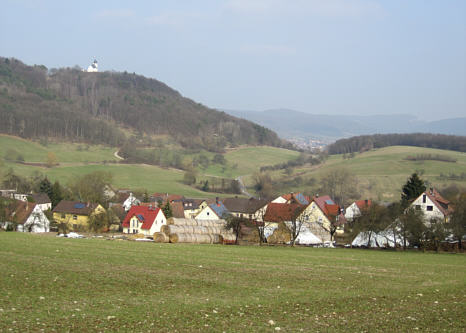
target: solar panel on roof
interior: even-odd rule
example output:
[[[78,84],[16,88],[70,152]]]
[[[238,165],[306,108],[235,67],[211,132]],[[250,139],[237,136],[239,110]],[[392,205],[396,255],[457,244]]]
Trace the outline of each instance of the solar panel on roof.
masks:
[[[330,204],[331,205],[335,203],[331,200],[326,200],[325,202],[326,204]]]
[[[144,221],[144,219],[143,215],[139,214],[137,214],[137,218],[138,216],[139,220]]]
[[[74,208],[81,209],[85,207],[85,204],[83,203],[76,203],[74,206]]]

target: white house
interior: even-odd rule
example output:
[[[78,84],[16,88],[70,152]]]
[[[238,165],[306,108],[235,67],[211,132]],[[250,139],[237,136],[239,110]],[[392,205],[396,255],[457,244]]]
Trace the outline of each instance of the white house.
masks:
[[[44,232],[50,232],[50,223],[40,206],[36,204],[33,209],[31,213],[27,216],[26,220],[18,224],[17,231],[24,232],[31,232],[35,233]]]
[[[141,204],[141,201],[134,196],[133,193],[130,193],[128,197],[123,203],[122,205],[126,212],[128,212],[132,206],[136,206]]]
[[[6,211],[7,215],[6,217],[6,221],[1,221],[2,227],[6,228],[10,225],[17,225],[17,231],[24,232],[50,232],[50,223],[38,204],[17,200],[8,207]]]
[[[450,216],[452,212],[452,208],[449,201],[444,199],[435,189],[431,188],[423,193],[411,203],[411,207],[415,207],[417,209],[422,211],[424,215],[425,221],[427,222],[433,219],[439,219],[443,221],[448,222]]]
[[[123,233],[136,234],[143,234],[146,236],[152,236],[156,232],[160,232],[161,227],[167,224],[167,220],[161,209],[157,207],[147,206],[134,206],[130,208],[123,222]]]
[[[369,208],[372,203],[371,200],[360,200],[356,201],[346,208],[344,216],[345,216],[346,220],[351,221],[355,218],[361,216],[362,211],[368,208]]]
[[[229,214],[229,212],[222,202],[221,202],[217,200],[216,202],[211,204],[207,206],[198,213],[195,217],[196,220],[218,220],[222,219],[224,215]]]

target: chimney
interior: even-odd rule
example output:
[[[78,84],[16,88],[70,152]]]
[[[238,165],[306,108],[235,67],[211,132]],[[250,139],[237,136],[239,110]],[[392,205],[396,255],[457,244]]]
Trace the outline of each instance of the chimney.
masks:
[[[315,196],[317,199],[319,196],[319,194],[317,192]]]
[[[368,199],[363,200],[365,201],[365,206],[368,206]]]
[[[216,204],[220,203],[219,202],[219,197],[216,197]]]
[[[149,208],[148,209],[149,211],[152,210],[152,204],[149,204]]]
[[[434,195],[433,187],[430,187],[430,195]]]
[[[88,201],[86,205],[86,207],[90,207],[90,202]]]

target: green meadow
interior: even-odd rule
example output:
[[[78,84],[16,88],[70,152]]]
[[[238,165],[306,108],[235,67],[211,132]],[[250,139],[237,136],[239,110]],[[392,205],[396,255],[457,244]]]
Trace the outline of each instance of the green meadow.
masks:
[[[464,254],[440,254],[342,249],[305,248],[143,243],[97,239],[65,239],[51,236],[0,232],[0,332],[65,331],[190,332],[367,332],[463,332],[466,328],[466,258]]]
[[[331,155],[323,165],[301,167],[294,170],[293,176],[299,175],[304,179],[315,178],[318,184],[319,179],[332,170],[347,169],[357,176],[361,198],[368,197],[384,201],[399,200],[400,190],[405,181],[412,173],[417,171],[422,173],[422,178],[434,186],[440,188],[455,183],[466,187],[466,179],[461,181],[455,180],[443,180],[439,177],[441,173],[459,175],[466,172],[466,154],[452,151],[419,147],[393,146],[356,154],[354,158],[344,159],[342,155]],[[421,154],[440,155],[456,159],[456,163],[430,160],[420,161],[405,160],[409,156],[423,155]],[[297,186],[294,190],[306,191],[312,194],[318,191],[316,187]],[[282,171],[271,173],[277,179],[282,179],[289,176]],[[283,192],[293,190],[293,188],[282,188]]]
[[[440,174],[466,174],[466,153],[418,147],[393,146],[356,154],[353,158],[344,159],[342,155],[332,155],[324,164],[313,166],[307,165],[295,168],[290,176],[282,170],[270,172],[275,182],[275,190],[280,193],[302,191],[308,194],[318,193],[321,178],[327,173],[333,170],[347,169],[357,176],[358,188],[361,198],[371,198],[381,201],[398,201],[400,189],[409,175],[416,171],[421,172],[421,177],[439,189],[453,183],[466,187],[466,180],[446,180],[440,178]],[[0,160],[0,173],[12,168],[19,175],[28,176],[38,171],[46,175],[53,180],[58,180],[66,184],[76,176],[99,170],[112,171],[114,187],[135,188],[145,188],[151,192],[163,192],[178,193],[195,197],[215,197],[216,193],[206,193],[182,183],[184,172],[179,170],[141,164],[119,164],[114,154],[117,148],[102,146],[90,146],[74,143],[49,143],[45,146],[38,143],[0,134],[0,157],[4,157],[12,149],[20,153],[26,162],[46,162],[47,152],[54,152],[60,165],[53,168],[21,164]],[[197,168],[197,180],[213,180],[218,177],[232,179],[241,176],[250,193],[254,193],[252,175],[263,166],[286,162],[299,156],[299,152],[278,148],[262,147],[241,147],[228,150],[224,155],[226,161],[225,165],[211,163],[206,169]],[[426,154],[446,156],[455,159],[456,163],[430,160],[420,161],[408,161],[405,157]],[[202,155],[209,159],[213,158],[214,154],[206,151],[196,154],[187,154],[184,159],[191,159],[198,155]],[[303,181],[295,185],[279,184],[284,181],[299,176]],[[314,178],[314,186],[305,181]]]

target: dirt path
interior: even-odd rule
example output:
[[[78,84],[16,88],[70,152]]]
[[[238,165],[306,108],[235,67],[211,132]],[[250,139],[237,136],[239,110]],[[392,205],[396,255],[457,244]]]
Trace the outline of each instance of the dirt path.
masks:
[[[114,152],[114,156],[118,159],[123,160],[125,159],[123,158],[122,157],[118,155],[118,150]]]

